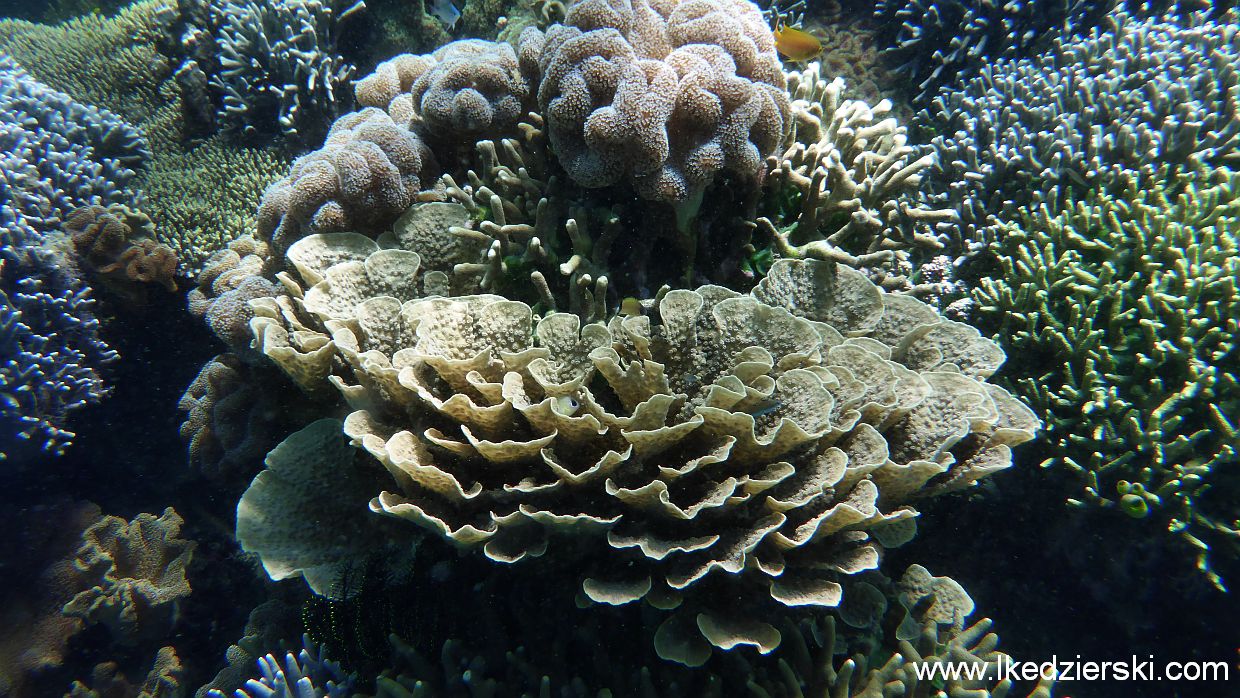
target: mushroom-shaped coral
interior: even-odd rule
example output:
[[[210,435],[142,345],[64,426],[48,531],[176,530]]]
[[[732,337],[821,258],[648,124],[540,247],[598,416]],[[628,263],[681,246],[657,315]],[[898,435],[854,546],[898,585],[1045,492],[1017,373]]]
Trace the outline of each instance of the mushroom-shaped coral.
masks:
[[[109,207],[93,205],[76,210],[69,215],[64,225],[78,258],[110,287],[123,295],[141,300],[143,291],[136,284],[158,283],[169,291],[177,291],[175,280],[178,259],[172,248],[152,240],[154,227],[149,217],[124,205],[115,204]]]
[[[531,27],[521,35],[520,55],[538,55],[542,75],[537,96],[548,125],[551,143],[566,170],[577,183],[590,187],[608,186],[628,177],[646,199],[681,203],[700,193],[722,170],[744,177],[759,178],[763,159],[775,152],[789,128],[789,106],[773,36],[757,7],[746,0],[694,0],[655,2],[644,0],[583,0],[570,9],[564,25],[553,25],[545,35]]]
[[[394,221],[414,200],[422,186],[421,175],[431,159],[430,152],[418,137],[379,109],[369,108],[342,117],[334,123],[322,148],[295,160],[289,176],[272,184],[263,195],[258,214],[258,231],[261,238],[268,239],[279,249],[283,249],[307,233],[334,232],[349,230],[380,232]]]
[[[355,411],[344,421],[344,433],[381,463],[390,477],[370,503],[371,510],[411,521],[458,546],[507,564],[544,555],[571,564],[587,599],[617,605],[645,599],[660,609],[678,608],[654,637],[660,655],[692,665],[703,663],[714,647],[756,646],[765,653],[779,644],[780,634],[764,616],[839,605],[852,575],[877,567],[884,544],[905,542],[916,499],[962,488],[1011,464],[1010,446],[1030,439],[1040,425],[1031,412],[1003,390],[984,381],[1005,358],[996,345],[911,297],[887,295],[856,271],[820,261],[781,261],[749,296],[715,286],[665,293],[649,314],[584,325],[576,315],[553,313],[538,319],[528,305],[494,296],[417,298],[413,259],[394,259],[392,249],[330,266],[297,265],[309,288],[300,300],[272,300],[253,323],[266,351],[300,381],[334,384]]]
[[[452,42],[425,56],[403,54],[378,65],[374,73],[357,82],[356,92],[359,105],[386,109],[397,123],[416,126],[423,135],[448,140],[464,135],[490,134],[512,127],[525,114],[532,90],[531,81],[538,67],[531,59],[521,63],[510,44],[471,39]]]
[[[63,607],[66,615],[105,624],[118,642],[130,644],[151,638],[158,638],[170,631],[178,618],[180,600],[191,592],[185,573],[197,543],[179,537],[182,519],[171,507],[157,518],[149,514],[141,514],[131,522],[112,516],[105,517],[85,531],[75,564],[79,571],[92,579],[95,585],[78,594]]]

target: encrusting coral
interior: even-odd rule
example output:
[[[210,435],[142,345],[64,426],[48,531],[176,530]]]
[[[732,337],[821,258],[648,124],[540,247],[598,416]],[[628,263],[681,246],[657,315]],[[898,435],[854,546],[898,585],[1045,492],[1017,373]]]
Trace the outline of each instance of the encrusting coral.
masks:
[[[649,3],[645,0],[583,0],[570,7],[564,24],[551,26],[545,35],[534,27],[524,30],[517,54],[537,56],[541,74],[536,96],[561,166],[583,187],[602,187],[629,180],[644,198],[675,203],[698,204],[703,189],[725,170],[742,179],[758,180],[764,158],[774,152],[788,130],[788,102],[773,36],[756,5],[743,0],[692,0]]]
[[[960,489],[1011,464],[1010,446],[1030,439],[1039,426],[1032,413],[1001,389],[983,382],[1003,361],[1003,352],[968,326],[944,320],[919,300],[884,293],[854,270],[824,262],[778,261],[751,296],[712,286],[663,293],[645,314],[586,324],[574,315],[555,313],[537,319],[526,304],[488,295],[424,299],[417,254],[378,246],[362,236],[336,234],[305,237],[287,252],[302,281],[282,276],[289,295],[254,302],[257,345],[307,391],[321,393],[334,385],[355,411],[344,421],[344,433],[384,465],[391,478],[369,508],[416,523],[464,548],[508,564],[574,547],[582,593],[596,603],[622,604],[645,599],[661,609],[678,608],[654,638],[661,655],[695,666],[709,657],[712,647],[756,646],[765,653],[780,643],[779,631],[761,619],[776,609],[834,608],[842,601],[851,575],[877,567],[884,541],[894,546],[911,538],[915,499]],[[741,598],[726,608],[711,600]]]
[[[1138,518],[1157,517],[1197,551],[1199,568],[1222,586],[1209,561],[1214,555],[1240,556],[1240,511],[1234,497],[1236,481],[1229,473],[1240,461],[1240,383],[1233,368],[1240,356],[1240,175],[1200,170],[1163,183],[1133,177],[1124,188],[1066,203],[1059,214],[1045,203],[1008,231],[1002,246],[1001,274],[983,280],[975,293],[980,317],[995,323],[997,336],[1009,351],[1023,356],[1022,373],[1012,377],[1013,389],[1048,419],[1046,446],[1051,461],[1069,468],[1085,491],[1070,502],[1116,508]]]
[[[89,623],[101,623],[111,630],[114,641],[124,644],[135,644],[147,638],[161,638],[172,629],[178,618],[180,599],[190,594],[190,588],[185,573],[197,543],[179,537],[183,520],[171,507],[158,518],[145,513],[128,522],[118,517],[107,516],[86,530],[74,564],[79,573],[93,582],[93,586],[79,593],[63,607],[67,616],[81,618]]]

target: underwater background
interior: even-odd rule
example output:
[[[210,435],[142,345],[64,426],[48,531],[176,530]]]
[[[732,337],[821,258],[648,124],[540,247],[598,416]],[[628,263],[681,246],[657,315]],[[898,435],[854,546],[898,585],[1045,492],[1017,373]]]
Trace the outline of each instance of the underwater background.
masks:
[[[0,696],[765,697],[1240,696],[1240,215],[1240,14],[1230,1],[1014,0],[272,0],[0,1],[0,531]],[[1128,661],[1221,663],[1211,681],[1004,679],[1004,661]],[[987,666],[985,677],[919,679],[925,666]]]

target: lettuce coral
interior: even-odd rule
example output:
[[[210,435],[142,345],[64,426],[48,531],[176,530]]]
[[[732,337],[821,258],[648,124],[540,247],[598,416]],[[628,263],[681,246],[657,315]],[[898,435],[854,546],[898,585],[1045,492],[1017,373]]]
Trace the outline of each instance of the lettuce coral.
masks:
[[[344,421],[344,433],[382,464],[391,479],[371,501],[371,510],[416,523],[459,546],[507,564],[573,549],[582,593],[596,603],[623,604],[644,599],[663,610],[679,607],[654,636],[661,655],[696,666],[716,648],[752,645],[767,653],[780,643],[780,633],[762,618],[776,609],[836,608],[855,574],[877,566],[884,545],[907,541],[916,499],[959,489],[1011,464],[1010,446],[1029,440],[1040,426],[1029,410],[985,379],[1004,361],[999,347],[910,297],[885,294],[857,272],[823,262],[779,261],[751,296],[714,286],[667,292],[643,315],[585,324],[574,314],[533,315],[529,305],[490,295],[424,299],[419,255],[348,234],[304,237],[286,255],[302,279],[284,296],[254,301],[257,345],[307,391],[321,392],[333,384],[355,411]],[[740,598],[742,603],[720,606],[720,598]]]

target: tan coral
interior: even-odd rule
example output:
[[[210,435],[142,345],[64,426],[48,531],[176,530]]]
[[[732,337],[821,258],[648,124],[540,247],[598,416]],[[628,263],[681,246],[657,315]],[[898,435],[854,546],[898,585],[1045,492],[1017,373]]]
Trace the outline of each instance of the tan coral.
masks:
[[[148,638],[161,638],[173,628],[179,615],[179,601],[191,592],[185,573],[197,543],[179,537],[183,519],[171,508],[167,508],[159,518],[144,513],[129,522],[114,516],[105,517],[85,531],[75,564],[79,571],[93,580],[96,585],[79,593],[64,606],[63,613],[107,626],[118,643],[133,644]]]
[[[1010,446],[1029,439],[1040,426],[1030,411],[984,380],[996,366],[993,347],[911,299],[885,304],[886,295],[857,272],[824,262],[779,261],[752,295],[713,286],[668,292],[644,315],[616,318],[606,325],[555,312],[539,319],[527,305],[494,296],[424,298],[377,295],[352,305],[309,302],[314,291],[347,282],[355,289],[375,282],[361,270],[382,251],[373,251],[364,262],[346,261],[311,276],[319,279],[302,301],[286,296],[267,304],[281,309],[260,328],[265,342],[271,332],[329,334],[337,361],[325,361],[318,381],[335,385],[355,411],[344,421],[344,433],[383,465],[391,479],[369,508],[414,523],[456,544],[506,564],[575,548],[585,598],[610,605],[645,599],[659,608],[676,609],[655,639],[663,656],[691,664],[703,662],[712,648],[752,645],[765,653],[779,643],[779,633],[762,618],[772,610],[835,607],[856,574],[879,565],[883,546],[870,529],[912,519],[917,498],[966,486],[1011,463]],[[933,360],[916,369],[902,362],[914,343]],[[899,543],[911,536],[884,530],[885,539]],[[717,598],[742,599],[724,607]]]

